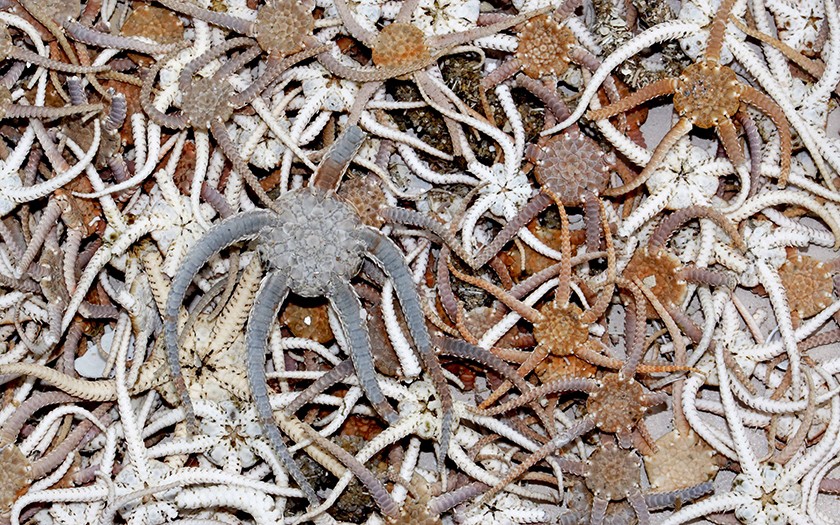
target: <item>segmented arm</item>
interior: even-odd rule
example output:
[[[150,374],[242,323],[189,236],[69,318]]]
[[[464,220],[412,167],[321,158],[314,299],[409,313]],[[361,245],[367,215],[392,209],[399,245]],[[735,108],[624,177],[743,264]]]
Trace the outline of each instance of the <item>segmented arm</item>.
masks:
[[[327,389],[341,381],[354,372],[353,361],[349,359],[341,362],[312,383],[293,400],[284,410],[287,415],[291,416],[318,395],[326,391]]]
[[[713,482],[707,482],[670,492],[658,493],[650,493],[645,495],[644,498],[649,509],[654,510],[660,509],[666,507],[678,507],[683,503],[695,500],[713,491],[714,487]]]
[[[359,126],[353,125],[346,128],[331,147],[318,167],[313,179],[312,185],[323,190],[333,190],[337,189],[339,182],[347,170],[351,161],[358,151],[367,135]]]
[[[319,504],[318,497],[287,449],[274,419],[268,396],[268,389],[265,371],[265,353],[267,348],[269,332],[279,309],[288,293],[285,276],[279,273],[270,273],[262,282],[248,320],[246,335],[246,350],[249,381],[256,407],[263,427],[280,461],[298,484],[308,501],[315,507]]]
[[[334,456],[355,475],[358,480],[363,484],[384,514],[391,518],[397,518],[400,514],[399,506],[382,484],[369,469],[364,466],[358,459],[338,445],[322,436],[309,425],[301,424],[309,438],[313,440],[316,445],[322,448]]]
[[[447,455],[453,417],[453,407],[450,389],[441,367],[432,349],[431,339],[425,323],[425,319],[419,297],[413,280],[402,254],[394,243],[378,231],[365,227],[357,233],[367,247],[368,251],[393,281],[395,290],[411,335],[426,370],[433,382],[441,403],[442,411],[440,448],[438,458],[438,470],[442,471],[444,461]]]
[[[187,415],[188,429],[195,430],[197,427],[194,414],[187,389],[181,373],[178,345],[178,315],[189,285],[200,269],[212,256],[228,246],[244,239],[253,237],[262,229],[276,222],[276,217],[269,211],[254,211],[239,214],[223,221],[209,230],[194,246],[173,279],[164,314],[164,336],[167,353],[167,358],[174,383]]]
[[[376,377],[368,334],[361,321],[361,302],[353,289],[347,282],[336,280],[332,283],[328,294],[331,305],[337,314],[341,324],[359,382],[366,396],[378,414],[390,424],[394,424],[399,418],[395,410],[389,405],[382,392]]]

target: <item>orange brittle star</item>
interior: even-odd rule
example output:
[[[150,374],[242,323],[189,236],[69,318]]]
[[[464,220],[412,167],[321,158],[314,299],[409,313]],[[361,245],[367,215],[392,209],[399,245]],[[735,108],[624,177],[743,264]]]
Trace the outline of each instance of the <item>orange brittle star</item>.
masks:
[[[728,0],[721,5],[712,24],[707,47],[701,60],[687,67],[678,78],[666,78],[651,84],[620,101],[591,112],[587,115],[595,121],[610,118],[657,97],[673,94],[673,104],[679,120],[668,132],[654,151],[649,161],[639,176],[619,187],[606,190],[603,195],[612,196],[624,194],[644,184],[662,162],[670,149],[683,136],[689,133],[694,126],[704,129],[714,128],[720,139],[729,158],[737,169],[745,168],[746,158],[731,117],[743,109],[743,104],[755,107],[767,115],[778,129],[781,149],[781,170],[779,178],[780,187],[786,184],[791,165],[791,135],[788,123],[781,109],[771,98],[752,87],[740,82],[732,69],[719,63],[727,19],[735,1]]]

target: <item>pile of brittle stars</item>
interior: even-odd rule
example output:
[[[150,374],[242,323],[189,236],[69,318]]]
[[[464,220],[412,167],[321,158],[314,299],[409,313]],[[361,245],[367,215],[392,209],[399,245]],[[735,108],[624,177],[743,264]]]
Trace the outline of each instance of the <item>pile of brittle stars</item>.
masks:
[[[840,20],[834,0],[685,0],[681,3],[599,0],[8,0],[0,3],[0,303],[0,524],[162,523],[358,524],[660,523],[831,524],[840,500],[840,296],[840,148],[833,114],[840,81]]]

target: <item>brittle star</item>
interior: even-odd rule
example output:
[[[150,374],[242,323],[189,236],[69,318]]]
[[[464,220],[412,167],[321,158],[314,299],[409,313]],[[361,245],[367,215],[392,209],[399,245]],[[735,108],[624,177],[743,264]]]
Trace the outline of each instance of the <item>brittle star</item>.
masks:
[[[195,424],[188,393],[181,375],[178,354],[178,313],[191,281],[208,259],[221,250],[241,240],[257,238],[259,251],[270,272],[263,280],[248,322],[246,334],[249,381],[263,425],[276,452],[313,505],[318,503],[317,496],[290,455],[275,424],[269,403],[264,364],[265,349],[273,320],[289,292],[306,297],[327,296],[340,321],[353,363],[363,390],[377,412],[389,423],[397,422],[398,415],[385,399],[375,374],[368,335],[361,322],[361,304],[349,281],[359,272],[366,253],[392,280],[412,337],[425,367],[432,377],[444,408],[452,405],[446,381],[432,350],[432,344],[411,275],[397,246],[377,230],[364,226],[355,210],[335,197],[333,191],[365,136],[359,127],[351,126],[339,138],[320,166],[312,187],[298,189],[282,195],[276,203],[277,212],[257,210],[236,214],[210,229],[198,242],[175,276],[166,307],[164,332],[172,375],[193,429]],[[444,411],[442,424],[441,457],[444,459],[452,417],[451,409]]]

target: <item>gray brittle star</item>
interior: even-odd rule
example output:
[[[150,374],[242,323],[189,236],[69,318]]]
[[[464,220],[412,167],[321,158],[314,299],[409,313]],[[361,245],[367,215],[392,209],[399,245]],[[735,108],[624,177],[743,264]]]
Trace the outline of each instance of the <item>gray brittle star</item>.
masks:
[[[291,191],[282,195],[274,206],[277,211],[255,210],[234,215],[210,229],[196,244],[174,278],[166,306],[164,331],[170,368],[190,423],[194,427],[195,418],[180,369],[178,354],[178,314],[190,283],[207,260],[224,248],[245,239],[256,239],[259,253],[268,270],[251,311],[246,332],[246,347],[250,385],[262,423],[277,454],[312,504],[318,504],[318,498],[290,455],[274,422],[269,402],[265,371],[265,352],[271,325],[289,292],[305,297],[327,297],[340,322],[353,364],[363,391],[377,412],[389,423],[395,423],[399,416],[386,400],[377,380],[370,348],[369,336],[361,321],[361,303],[349,281],[360,271],[365,254],[372,259],[392,280],[413,340],[423,362],[435,382],[444,406],[452,406],[448,387],[435,357],[414,283],[401,253],[394,243],[375,229],[365,226],[352,207],[335,198],[333,190],[366,135],[357,127],[351,127],[341,135],[316,173],[314,186]],[[442,434],[447,438],[452,416],[451,412],[443,415]]]

